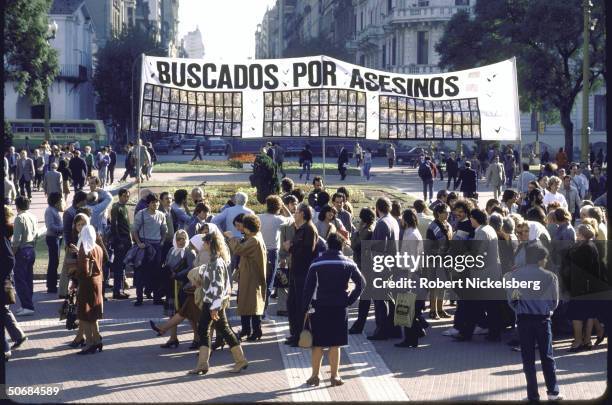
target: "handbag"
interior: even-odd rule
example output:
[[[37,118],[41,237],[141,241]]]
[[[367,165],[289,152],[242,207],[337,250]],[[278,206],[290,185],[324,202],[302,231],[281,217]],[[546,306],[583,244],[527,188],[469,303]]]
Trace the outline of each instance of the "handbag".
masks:
[[[273,287],[276,288],[287,288],[289,285],[288,272],[288,268],[284,267],[285,268],[282,267],[277,269],[275,276]]]
[[[72,330],[78,328],[77,315],[76,296],[76,292],[72,291],[69,295],[66,300],[67,300],[66,317],[66,330]]]
[[[394,325],[397,326],[402,326],[410,328],[412,326],[415,316],[415,307],[417,295],[411,292],[402,292],[397,295],[395,302]]]
[[[313,343],[313,338],[311,330],[310,315],[307,311],[304,320],[304,326],[302,331],[299,337],[298,346],[302,348],[311,348]],[[308,323],[308,330],[306,327]]]
[[[11,280],[10,279],[6,279],[4,283],[4,295],[3,304],[6,305],[11,305],[16,303],[16,296],[15,289]]]

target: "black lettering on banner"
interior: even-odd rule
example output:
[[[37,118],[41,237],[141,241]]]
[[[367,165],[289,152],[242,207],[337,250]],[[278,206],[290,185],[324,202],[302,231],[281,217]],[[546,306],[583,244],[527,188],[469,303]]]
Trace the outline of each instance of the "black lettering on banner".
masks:
[[[440,77],[437,77],[430,79],[430,84],[429,88],[430,96],[433,97],[442,97],[444,94],[444,80]]]
[[[407,88],[406,94],[411,97],[414,95],[413,88],[413,84],[414,80],[412,78],[408,78],[406,81],[406,90]]]
[[[233,89],[232,80],[229,66],[226,64],[222,64],[221,67],[220,71],[218,84],[218,88],[227,89]]]
[[[328,86],[328,85],[335,86],[336,86],[336,65],[334,62],[330,61],[323,61],[323,85]]]
[[[364,81],[362,77],[361,78],[360,70],[358,69],[353,69],[352,71],[350,85],[348,85],[352,88],[356,88],[356,87],[362,90],[364,89]]]
[[[375,73],[369,72],[364,73],[364,77],[366,81],[366,89],[370,91],[377,91],[379,90],[379,86],[377,82],[377,76]]]
[[[189,87],[194,88],[199,88],[201,84],[201,79],[199,74],[201,71],[201,65],[194,63],[190,63],[187,67],[188,76],[187,83]]]
[[[234,70],[234,89],[244,89],[248,87],[248,67],[245,65],[235,65]]]
[[[406,89],[403,84],[404,80],[403,79],[398,77],[393,77],[392,81],[394,85],[393,91],[394,93],[403,95],[406,91]]]
[[[250,89],[261,89],[263,85],[263,77],[262,66],[258,64],[250,64],[249,69]]]
[[[379,75],[380,91],[387,92],[388,92],[391,90],[387,87],[390,83],[390,77],[385,75],[381,75],[380,77]]]
[[[307,73],[307,68],[305,63],[304,63],[298,62],[300,63],[294,63],[293,66],[293,87],[299,87],[299,78],[302,77],[306,77]]]
[[[157,61],[157,68],[159,80],[161,84],[169,84],[171,81],[171,77],[170,79],[169,74],[170,66],[168,62],[161,61]]]
[[[320,61],[312,61],[308,63],[308,82],[309,86],[314,87],[321,86],[322,82],[322,66]]]
[[[216,72],[216,65],[212,63],[208,63],[203,65],[203,87],[207,89],[212,89],[216,88],[217,83],[216,79],[209,80],[209,76],[211,72]]]
[[[180,79],[177,77],[179,76],[177,70],[179,67],[177,62],[172,62],[171,65],[172,82],[174,85],[179,87],[184,86],[185,82],[185,65],[184,63],[180,63]]]
[[[278,87],[279,83],[277,76],[276,78],[276,74],[278,71],[278,66],[277,66],[273,64],[270,64],[265,66],[264,71],[265,75],[269,78],[265,81],[265,85],[266,89],[275,89]]]
[[[429,79],[415,79],[414,82],[415,91],[414,92],[415,97],[429,97],[429,90],[428,85]]]
[[[446,96],[451,97],[457,96],[459,92],[459,89],[455,82],[458,80],[458,76],[450,76],[446,78],[445,82],[447,86],[448,86],[453,89],[452,90],[446,89],[445,92]]]

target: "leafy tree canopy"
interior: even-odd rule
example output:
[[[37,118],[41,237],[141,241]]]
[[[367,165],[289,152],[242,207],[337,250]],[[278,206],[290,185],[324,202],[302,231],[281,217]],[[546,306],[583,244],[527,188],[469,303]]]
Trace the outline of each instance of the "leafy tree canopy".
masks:
[[[98,111],[102,119],[111,119],[118,126],[120,135],[126,133],[131,124],[131,94],[132,88],[131,84],[133,63],[143,54],[154,56],[167,56],[167,51],[145,31],[135,29],[124,31],[119,37],[109,40],[103,47],[98,50],[96,67],[93,80],[93,84],[98,97]],[[134,68],[134,119],[137,123],[137,118],[140,89],[140,62],[137,62]]]
[[[435,47],[440,56],[440,67],[451,70],[458,70],[476,67],[516,57],[521,111],[537,110],[545,111],[549,122],[559,117],[564,128],[566,150],[570,158],[573,151],[573,124],[571,120],[571,112],[577,95],[581,92],[583,84],[582,68],[583,20],[582,0],[551,1],[547,0],[489,0],[476,2],[473,17],[465,11],[459,12],[450,20],[440,41]],[[599,85],[606,79],[605,60],[605,30],[603,0],[593,0],[592,19],[598,20],[590,34],[590,62],[591,68],[590,87]]]
[[[12,81],[18,94],[27,96],[33,105],[43,103],[47,89],[53,82],[59,71],[57,51],[48,44],[48,14],[53,0],[12,0],[4,2],[5,12],[5,25],[4,29],[5,45],[4,65],[5,69],[5,82]]]

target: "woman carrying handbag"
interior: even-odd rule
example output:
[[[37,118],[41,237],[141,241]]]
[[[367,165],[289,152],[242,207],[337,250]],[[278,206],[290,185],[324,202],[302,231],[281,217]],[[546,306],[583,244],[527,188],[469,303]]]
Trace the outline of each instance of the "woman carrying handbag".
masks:
[[[306,313],[312,307],[311,313],[307,313],[306,325],[311,327],[312,339],[312,376],[306,381],[307,385],[318,386],[320,382],[319,375],[323,353],[323,348],[329,347],[329,361],[331,369],[331,386],[338,386],[344,383],[338,374],[340,362],[340,347],[348,345],[348,308],[358,299],[362,292],[365,284],[365,279],[353,261],[342,254],[342,248],[344,240],[340,235],[333,233],[327,237],[328,250],[313,261],[308,271],[305,283],[303,300]],[[350,279],[354,282],[355,288],[349,294],[348,289]],[[303,345],[307,339],[307,333],[300,338]]]

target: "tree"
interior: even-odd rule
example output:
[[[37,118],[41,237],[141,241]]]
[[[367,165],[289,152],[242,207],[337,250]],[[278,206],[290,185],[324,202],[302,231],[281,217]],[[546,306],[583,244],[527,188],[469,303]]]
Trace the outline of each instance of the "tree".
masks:
[[[582,90],[583,83],[582,68],[583,16],[582,0],[551,1],[547,0],[489,0],[476,2],[473,18],[465,11],[459,12],[450,20],[440,41],[435,47],[440,56],[439,67],[451,70],[461,70],[493,63],[516,56],[521,111],[539,110],[544,112],[549,123],[559,117],[565,133],[565,149],[571,160],[573,153],[573,139],[574,125],[570,117],[576,97]],[[588,86],[598,86],[605,78],[605,32],[603,0],[594,0],[592,18],[600,20],[590,35],[591,75]]]
[[[12,81],[18,94],[28,97],[32,104],[40,104],[44,102],[47,90],[59,72],[57,51],[50,46],[48,40],[48,14],[53,0],[12,0],[5,2],[5,24],[4,28],[5,48],[4,62],[5,72],[5,82]]]
[[[140,88],[140,60],[137,61],[142,53],[152,56],[167,56],[167,51],[155,39],[141,29],[125,30],[119,37],[110,40],[97,52],[97,62],[93,80],[94,88],[98,96],[98,112],[103,120],[112,120],[117,127],[119,134],[127,134],[131,124],[131,110],[132,72],[134,80],[133,86],[134,92],[134,122],[137,122]],[[132,65],[136,61],[136,66]]]

